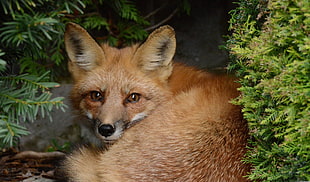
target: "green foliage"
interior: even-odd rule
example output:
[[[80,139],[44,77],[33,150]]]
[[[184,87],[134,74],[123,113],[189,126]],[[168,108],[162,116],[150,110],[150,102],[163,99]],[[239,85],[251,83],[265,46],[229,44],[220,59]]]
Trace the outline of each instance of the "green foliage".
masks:
[[[6,15],[2,16],[0,21],[1,25],[0,32],[0,54],[1,58],[0,63],[0,148],[16,145],[19,137],[29,134],[26,128],[22,126],[22,122],[33,121],[36,119],[37,115],[50,117],[50,112],[54,107],[64,110],[65,106],[61,97],[53,98],[51,96],[50,89],[59,85],[51,81],[51,74],[54,70],[49,71],[54,64],[60,66],[64,58],[61,52],[63,42],[62,40],[64,25],[61,20],[66,9],[75,7],[73,3],[60,3],[60,1],[35,1],[29,0],[25,1],[19,0],[17,1],[1,1],[1,7]]]
[[[89,30],[99,30],[105,33],[98,36],[99,41],[106,42],[113,46],[119,47],[128,46],[133,42],[140,41],[144,40],[148,34],[148,32],[144,30],[144,27],[150,24],[147,20],[142,17],[141,14],[136,6],[135,1],[127,0],[106,0],[104,1],[98,1],[95,3],[92,1],[85,1],[86,7],[84,13],[76,14],[74,16],[70,17],[70,21],[72,21],[82,25],[85,28]]]
[[[64,70],[62,64],[64,57],[60,50],[63,48],[63,44],[64,16],[70,8],[75,8],[79,7],[72,2],[77,3],[81,1],[73,1],[69,3],[58,1],[41,1],[29,0],[27,1],[19,0],[17,1],[1,1],[2,8],[3,8],[6,15],[2,17],[0,32],[0,41],[1,45],[0,47],[6,54],[3,58],[8,61],[9,65],[18,64],[20,65],[18,72],[25,72],[40,75],[48,71],[51,71],[53,75],[56,75]],[[58,69],[50,69],[55,67]]]
[[[0,71],[1,71],[5,70],[6,62],[5,60],[1,59],[1,57],[6,53],[2,52],[1,48],[0,50]]]
[[[53,139],[50,146],[48,147],[46,151],[48,152],[61,151],[66,152],[70,152],[71,147],[71,143],[70,142],[66,142],[63,144],[59,144],[59,142],[55,139]]]
[[[18,123],[22,122],[29,121],[34,121],[39,112],[42,117],[46,115],[50,117],[50,112],[53,107],[64,109],[63,98],[59,97],[55,98],[51,98],[51,93],[50,95],[49,89],[58,85],[57,83],[49,82],[45,82],[47,78],[48,71],[47,73],[39,77],[32,75],[27,74],[15,76],[4,76],[0,77],[0,103],[1,107],[0,112],[0,137],[1,141],[0,144],[0,148],[7,146],[13,146],[13,145],[17,138],[23,135],[30,134],[27,130]]]
[[[238,8],[232,12],[231,27],[233,33],[228,42],[228,45],[233,61],[229,69],[235,70],[240,77],[241,89],[242,95],[236,102],[244,107],[243,111],[245,117],[248,121],[251,132],[251,148],[248,153],[246,161],[253,164],[253,171],[248,177],[253,180],[276,181],[297,181],[310,180],[310,53],[310,2],[307,0],[262,1],[253,0],[249,1],[241,1]],[[249,4],[253,5],[249,9]]]
[[[127,0],[109,0],[108,2],[113,9],[117,12],[120,17],[128,20],[132,20],[138,23],[146,24],[150,24],[148,22],[143,19],[144,18],[140,16],[140,14],[133,1]]]

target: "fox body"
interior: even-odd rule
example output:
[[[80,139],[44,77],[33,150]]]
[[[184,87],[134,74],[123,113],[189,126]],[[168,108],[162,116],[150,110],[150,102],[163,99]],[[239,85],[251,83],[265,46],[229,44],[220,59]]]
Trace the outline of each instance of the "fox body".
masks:
[[[84,29],[77,25],[71,23],[66,26],[65,40],[66,48],[70,61],[69,68],[74,80],[74,86],[72,90],[72,97],[73,105],[83,114],[95,123],[96,133],[104,142],[113,143],[107,150],[102,151],[98,149],[83,147],[68,156],[64,164],[64,169],[72,181],[114,182],[149,181],[239,181],[248,181],[244,177],[249,171],[249,166],[242,162],[246,149],[248,133],[247,124],[243,119],[239,107],[228,102],[239,95],[234,78],[227,76],[215,75],[172,62],[176,47],[175,34],[172,28],[168,26],[160,27],[151,34],[143,44],[121,49],[112,48],[106,45],[99,46]]]

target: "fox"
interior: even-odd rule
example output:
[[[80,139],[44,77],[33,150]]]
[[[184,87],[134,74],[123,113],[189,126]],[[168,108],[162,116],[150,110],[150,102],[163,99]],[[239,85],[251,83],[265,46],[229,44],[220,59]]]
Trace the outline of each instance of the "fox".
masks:
[[[154,182],[158,181],[175,182],[189,181],[202,182],[236,182],[249,181],[246,177],[252,167],[243,161],[247,151],[248,131],[247,122],[243,119],[240,107],[229,102],[240,95],[236,78],[227,74],[216,74],[178,63],[173,60],[176,49],[176,38],[174,29],[168,25],[162,26],[153,31],[144,42],[123,48],[115,48],[105,44],[99,45],[83,27],[73,23],[67,23],[64,36],[65,46],[69,60],[68,67],[73,79],[73,86],[71,96],[73,107],[88,120],[93,123],[96,135],[105,143],[109,144],[106,150],[88,146],[83,146],[69,154],[64,161],[63,168],[69,181],[82,182],[90,181],[95,182]]]

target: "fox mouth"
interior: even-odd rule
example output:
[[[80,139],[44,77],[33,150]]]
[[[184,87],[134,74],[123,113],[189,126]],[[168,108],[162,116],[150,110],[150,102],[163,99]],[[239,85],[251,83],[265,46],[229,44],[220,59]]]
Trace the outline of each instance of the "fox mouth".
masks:
[[[130,122],[126,122],[125,127],[123,128],[128,129],[130,128],[139,122],[143,120],[147,117],[147,114],[143,112],[141,113],[136,114]]]

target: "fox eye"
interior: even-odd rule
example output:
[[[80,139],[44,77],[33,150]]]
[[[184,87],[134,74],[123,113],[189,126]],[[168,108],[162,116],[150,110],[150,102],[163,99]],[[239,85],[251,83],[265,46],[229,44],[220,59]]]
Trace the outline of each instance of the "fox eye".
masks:
[[[141,96],[141,95],[137,93],[133,93],[131,94],[127,97],[126,102],[131,103],[135,103],[139,101]]]
[[[98,102],[103,101],[104,98],[101,92],[96,91],[92,91],[91,90],[90,95],[91,100],[96,101],[100,101]]]

